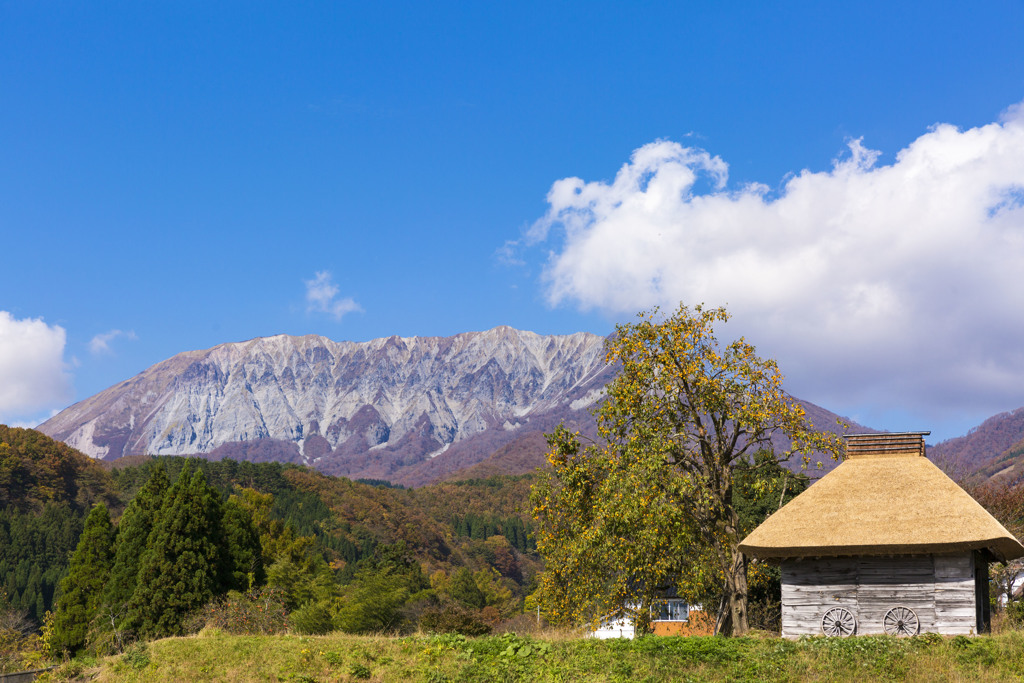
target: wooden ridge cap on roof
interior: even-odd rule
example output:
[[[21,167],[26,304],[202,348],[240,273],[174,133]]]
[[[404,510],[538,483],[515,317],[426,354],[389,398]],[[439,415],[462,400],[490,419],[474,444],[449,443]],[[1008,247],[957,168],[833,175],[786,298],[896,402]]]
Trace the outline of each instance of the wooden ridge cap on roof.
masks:
[[[924,437],[931,432],[878,433],[874,434],[849,434],[845,435],[847,457],[861,457],[866,456],[889,455],[925,456],[925,448]]]

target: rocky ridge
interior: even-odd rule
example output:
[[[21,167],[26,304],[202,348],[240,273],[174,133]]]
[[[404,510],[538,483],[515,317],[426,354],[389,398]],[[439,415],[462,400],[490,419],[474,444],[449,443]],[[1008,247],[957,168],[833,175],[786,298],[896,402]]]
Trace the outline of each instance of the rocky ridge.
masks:
[[[336,342],[320,336],[274,336],[179,354],[63,411],[38,427],[41,431],[95,458],[111,459],[134,454],[202,454],[305,462],[333,474],[401,479],[407,469],[429,470],[434,461],[463,453],[470,440],[493,449],[558,420],[582,414],[599,399],[612,372],[604,362],[603,337],[586,333],[558,336],[545,336],[506,327],[445,337],[390,337],[364,342]]]

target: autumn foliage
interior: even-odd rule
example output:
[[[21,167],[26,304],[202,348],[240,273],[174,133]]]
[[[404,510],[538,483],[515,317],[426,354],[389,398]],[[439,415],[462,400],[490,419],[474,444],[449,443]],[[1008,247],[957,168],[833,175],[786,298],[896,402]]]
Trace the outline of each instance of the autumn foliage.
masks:
[[[725,309],[681,308],[662,320],[657,310],[640,315],[637,323],[620,325],[607,347],[607,360],[622,368],[607,388],[607,399],[598,410],[600,443],[584,447],[577,436],[561,428],[550,435],[549,472],[533,489],[533,513],[538,523],[537,544],[546,562],[540,596],[554,621],[591,622],[617,605],[649,605],[668,590],[697,602],[720,598],[718,630],[739,635],[748,629],[746,561],[737,548],[742,532],[734,497],[738,471],[753,477],[754,490],[778,472],[778,464],[796,456],[806,464],[816,452],[838,457],[842,446],[836,434],[816,432],[806,419],[803,408],[782,389],[782,377],[774,360],[757,357],[754,347],[742,339],[720,346],[713,327],[729,319]],[[790,450],[770,456],[771,436],[779,430],[793,443]],[[770,453],[755,460],[757,451]]]

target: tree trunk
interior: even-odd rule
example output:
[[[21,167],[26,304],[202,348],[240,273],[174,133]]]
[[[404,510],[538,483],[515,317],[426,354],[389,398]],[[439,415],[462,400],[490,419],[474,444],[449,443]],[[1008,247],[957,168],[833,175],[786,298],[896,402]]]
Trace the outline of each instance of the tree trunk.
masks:
[[[722,503],[722,514],[719,521],[724,529],[724,539],[717,543],[719,556],[724,568],[724,615],[721,621],[719,634],[738,636],[745,635],[749,630],[748,613],[747,560],[738,548],[739,538],[739,516],[732,504],[733,496],[732,473],[728,471],[725,475],[726,483],[723,494],[720,499]]]
[[[748,594],[746,568],[746,557],[734,546],[730,548],[731,559],[729,571],[726,572],[726,598],[728,602],[728,623],[731,628],[728,635],[738,636],[745,635],[749,630],[747,609],[748,605]]]
[[[745,635],[749,630],[747,609],[748,605],[747,564],[746,558],[738,549],[739,536],[738,532],[739,524],[738,514],[731,504],[732,498],[732,482],[730,481],[722,500],[727,503],[724,507],[725,539],[727,546],[723,550],[725,589],[724,597],[726,610],[722,631],[725,635],[740,636]]]

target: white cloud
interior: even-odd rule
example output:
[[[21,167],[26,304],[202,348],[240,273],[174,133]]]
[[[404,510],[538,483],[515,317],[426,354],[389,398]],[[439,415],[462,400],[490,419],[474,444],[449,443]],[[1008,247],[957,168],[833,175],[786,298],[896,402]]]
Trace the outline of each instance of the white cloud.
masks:
[[[362,308],[350,297],[337,299],[339,290],[328,271],[317,271],[314,280],[305,280],[306,290],[307,311],[325,313],[340,321],[345,314],[353,312],[362,312]]]
[[[0,311],[0,421],[20,422],[35,414],[66,402],[72,396],[71,378],[67,371],[63,357],[66,340],[65,330],[59,326],[47,324],[40,319],[29,319],[17,320],[7,311]]]
[[[507,240],[502,246],[495,250],[495,256],[499,264],[510,266],[523,266],[527,265],[520,255],[522,240]]]
[[[89,342],[89,349],[91,353],[95,355],[104,354],[109,354],[113,352],[109,344],[115,339],[119,337],[123,337],[132,340],[136,340],[138,336],[132,331],[123,331],[119,329],[114,329],[107,332],[95,335]]]
[[[775,196],[760,184],[727,190],[727,163],[703,151],[662,139],[636,150],[611,183],[568,178],[555,182],[548,195],[549,211],[527,233],[527,241],[551,244],[543,281],[549,302],[600,310],[619,318],[656,305],[672,309],[680,302],[727,306],[734,317],[729,329],[747,336],[763,353],[777,358],[793,392],[831,407],[875,404],[933,421],[969,410],[981,416],[1024,403],[1024,105],[1008,109],[997,123],[962,131],[950,125],[937,125],[899,152],[891,165],[877,165],[878,154],[856,139],[829,172],[793,174]],[[695,191],[704,178],[714,189]]]

